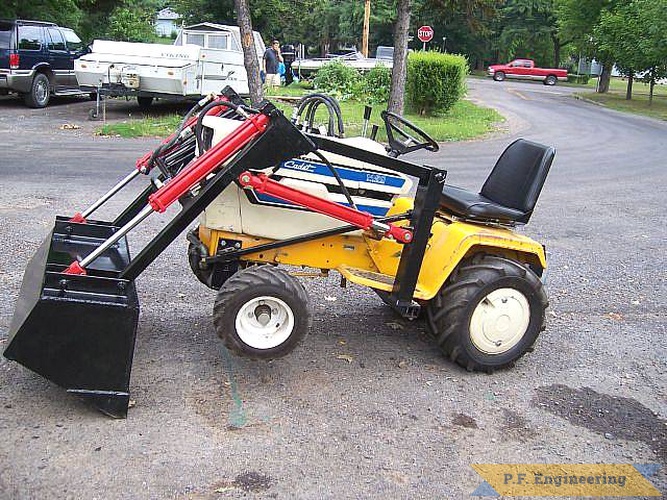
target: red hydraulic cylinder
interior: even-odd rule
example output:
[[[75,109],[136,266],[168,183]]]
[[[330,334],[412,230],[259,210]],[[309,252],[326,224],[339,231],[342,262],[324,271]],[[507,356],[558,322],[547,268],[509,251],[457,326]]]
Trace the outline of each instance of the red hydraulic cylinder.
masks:
[[[412,231],[393,224],[376,221],[371,214],[292,188],[269,178],[266,174],[254,174],[250,172],[244,172],[239,177],[239,182],[244,187],[250,187],[260,193],[267,194],[312,210],[321,214],[326,215],[351,224],[365,230],[372,229],[379,231],[392,237],[397,241],[403,243],[410,243],[412,239]]]
[[[247,118],[239,127],[187,167],[169,182],[163,186],[149,197],[148,201],[153,210],[162,213],[173,203],[253,139],[265,131],[269,123],[269,117],[263,114],[258,114]]]
[[[150,159],[153,154],[153,151],[149,151],[144,155],[141,158],[137,159],[135,165],[138,170],[143,173],[148,173],[148,163]],[[190,118],[184,125],[183,130],[185,130],[190,127],[196,123],[198,119],[198,115],[196,114]],[[162,145],[167,144],[175,138],[175,133],[173,133],[162,141]],[[224,106],[224,102],[228,102],[226,98],[219,98],[215,100],[220,101],[220,106]],[[207,112],[207,115],[213,115],[216,111],[215,107]],[[168,153],[168,150],[163,153]]]

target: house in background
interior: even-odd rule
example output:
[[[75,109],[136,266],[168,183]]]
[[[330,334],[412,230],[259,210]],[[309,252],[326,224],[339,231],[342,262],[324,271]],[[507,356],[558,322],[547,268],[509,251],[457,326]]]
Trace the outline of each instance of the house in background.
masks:
[[[155,27],[156,33],[161,36],[170,36],[174,33],[178,33],[181,16],[179,14],[168,7],[161,10],[157,13]]]

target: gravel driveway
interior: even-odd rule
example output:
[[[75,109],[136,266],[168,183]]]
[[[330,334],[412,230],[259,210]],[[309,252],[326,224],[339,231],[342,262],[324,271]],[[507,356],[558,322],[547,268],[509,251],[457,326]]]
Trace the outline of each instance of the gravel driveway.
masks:
[[[667,441],[666,256],[667,224],[664,197],[667,124],[612,112],[572,98],[567,88],[472,79],[470,97],[500,110],[508,118],[498,133],[484,140],[444,145],[437,155],[414,154],[412,160],[441,165],[449,171],[448,182],[478,189],[502,149],[517,136],[557,146],[558,154],[535,214],[524,231],[546,245],[550,262],[548,287],[551,305],[547,325],[534,350],[513,368],[490,375],[466,372],[444,358],[426,334],[426,324],[399,319],[371,292],[356,286],[340,289],[337,277],[305,281],[316,314],[312,333],[292,355],[267,364],[230,356],[214,333],[211,317],[214,294],[193,278],[186,261],[186,239],[178,238],[136,282],[142,306],[131,384],[133,405],[126,420],[110,420],[17,364],[0,358],[0,498],[164,498],[187,499],[265,498],[467,498],[481,482],[471,463],[658,463],[662,468],[651,481],[661,492],[667,492]],[[93,136],[95,124],[86,120],[91,101],[65,99],[44,110],[28,110],[17,100],[0,97],[0,139],[5,148],[0,159],[0,237],[5,247],[0,264],[0,348],[4,345],[25,265],[53,222],[54,214],[69,214],[91,202],[132,168],[135,159],[157,144],[158,139],[124,140]],[[166,223],[157,215],[130,242],[137,249]],[[115,102],[107,118],[116,120],[140,113],[133,103]],[[135,187],[104,209],[109,219],[141,186]]]

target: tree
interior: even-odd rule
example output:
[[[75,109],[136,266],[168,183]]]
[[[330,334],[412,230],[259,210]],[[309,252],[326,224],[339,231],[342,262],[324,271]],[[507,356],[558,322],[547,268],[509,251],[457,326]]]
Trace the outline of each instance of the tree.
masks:
[[[629,2],[623,5],[618,6],[613,11],[603,10],[600,15],[600,20],[594,28],[594,36],[599,48],[611,55],[623,74],[628,77],[626,95],[627,100],[631,99],[635,72],[639,69],[643,69],[645,65],[644,54],[637,50],[637,41],[642,36],[639,21],[639,17],[635,4]]]
[[[250,96],[252,104],[258,104],[263,98],[262,84],[260,78],[258,57],[255,47],[252,23],[249,6],[247,0],[234,0],[235,6],[241,38],[241,43],[244,55],[244,63],[248,76]]]
[[[29,2],[24,0],[4,0],[0,5],[0,19],[29,19],[49,21],[54,22],[60,25],[77,29],[84,14],[76,0],[38,0]]]
[[[652,104],[655,85],[658,79],[667,78],[667,0],[635,0],[639,8],[640,16],[639,20],[643,30],[644,35],[640,41],[639,46],[639,50],[645,54],[650,65],[645,77],[650,83],[649,104]]]
[[[404,98],[407,67],[408,37],[410,22],[411,5],[410,0],[397,0],[397,16],[394,31],[394,48],[393,65],[390,95],[388,105],[388,111],[402,115],[405,103]]]
[[[140,42],[149,42],[154,37],[155,33],[153,22],[154,12],[144,5],[137,3],[127,2],[115,8],[111,13],[109,17],[109,24],[106,33],[107,37],[117,41]]]
[[[466,54],[473,68],[480,69],[492,62],[499,62],[500,54],[505,51],[499,44],[498,35],[499,31],[499,10],[505,0],[414,0],[413,7],[414,16],[413,27],[425,24],[434,27],[435,39],[431,44],[443,51]],[[444,41],[440,42],[446,36],[446,47]]]
[[[632,99],[632,83],[636,74],[642,73],[651,86],[648,103],[652,103],[654,81],[665,73],[667,60],[667,0],[627,0],[623,2],[618,2],[613,9],[601,11],[599,23],[594,28],[595,39],[600,48],[612,55],[618,67],[629,77],[625,99]]]
[[[613,62],[613,58],[610,53],[599,46],[594,35],[595,27],[599,23],[600,17],[603,11],[616,3],[616,0],[556,0],[556,10],[560,36],[570,40],[582,55],[597,59],[602,64],[603,70],[597,88],[597,92],[604,93],[608,92]]]
[[[551,64],[557,68],[561,63],[561,48],[569,42],[561,39],[558,30],[554,0],[507,0],[505,6],[500,10],[503,26],[500,35],[501,44],[510,49],[513,53],[507,54],[508,58],[519,56],[525,57],[530,56],[543,64]],[[542,47],[543,55],[536,51]],[[520,49],[522,53],[517,53],[516,49]],[[549,63],[545,62],[548,57],[550,59]]]

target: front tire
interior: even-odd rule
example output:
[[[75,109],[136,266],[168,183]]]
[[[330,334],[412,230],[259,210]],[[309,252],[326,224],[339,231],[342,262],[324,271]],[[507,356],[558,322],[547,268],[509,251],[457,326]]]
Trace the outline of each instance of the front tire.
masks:
[[[427,309],[428,324],[444,354],[470,371],[492,371],[509,366],[531,349],[540,332],[545,328],[545,312],[549,302],[540,279],[527,266],[503,257],[481,254],[461,264],[435,297],[429,303]]]
[[[34,78],[29,92],[25,96],[25,101],[26,105],[32,108],[43,108],[47,106],[49,102],[51,92],[49,79],[44,73],[37,73]]]
[[[305,336],[312,322],[312,316],[306,292],[301,283],[282,269],[270,266],[253,266],[240,271],[226,281],[220,289],[214,307],[214,322],[218,336],[223,340],[227,348],[239,355],[254,359],[273,359],[281,357],[292,351]]]
[[[505,80],[505,73],[501,71],[498,71],[494,73],[493,78],[496,81],[500,82]]]

